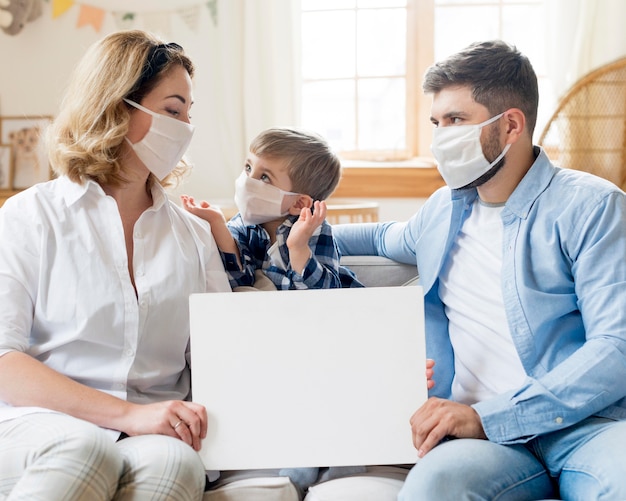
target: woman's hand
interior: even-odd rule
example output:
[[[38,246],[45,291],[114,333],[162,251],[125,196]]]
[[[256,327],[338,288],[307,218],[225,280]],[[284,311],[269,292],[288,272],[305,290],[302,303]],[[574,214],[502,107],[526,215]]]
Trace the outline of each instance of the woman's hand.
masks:
[[[114,396],[78,383],[52,369],[25,353],[13,351],[0,357],[0,379],[3,383],[0,387],[0,399],[10,403],[15,406],[39,406],[65,413],[90,422],[104,428],[122,431],[131,436],[154,434],[166,435],[178,438],[198,450],[207,433],[207,413],[205,407],[197,403],[181,401],[167,401],[143,405],[129,402]],[[4,384],[5,381],[18,381],[20,384]]]
[[[151,404],[134,404],[124,418],[124,424],[120,430],[131,436],[150,434],[157,434],[166,435],[181,439],[197,451],[201,449],[201,442],[207,435],[207,413],[204,406],[192,402],[180,401],[165,401]]]

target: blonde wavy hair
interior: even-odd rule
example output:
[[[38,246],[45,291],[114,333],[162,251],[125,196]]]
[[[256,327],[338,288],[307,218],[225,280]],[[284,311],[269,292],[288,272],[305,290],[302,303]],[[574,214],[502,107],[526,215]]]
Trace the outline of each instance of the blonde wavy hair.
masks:
[[[139,30],[129,30],[114,33],[104,38],[90,47],[75,69],[61,104],[60,112],[48,130],[47,145],[51,165],[56,175],[66,175],[73,181],[81,184],[88,180],[93,180],[101,184],[121,185],[127,181],[120,161],[123,143],[128,130],[130,117],[128,105],[123,101],[124,97],[139,103],[175,65],[183,66],[192,78],[194,73],[194,65],[178,44],[166,43],[149,33]],[[189,165],[182,160],[175,170],[160,182],[165,187],[173,185],[189,170]],[[148,180],[149,187],[159,180],[151,173]]]

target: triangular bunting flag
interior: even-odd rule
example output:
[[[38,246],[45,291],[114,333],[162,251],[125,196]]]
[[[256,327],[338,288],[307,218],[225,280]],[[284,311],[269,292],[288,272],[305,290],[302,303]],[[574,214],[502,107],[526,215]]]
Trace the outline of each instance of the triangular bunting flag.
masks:
[[[178,10],[177,13],[186,24],[193,32],[197,32],[201,6],[199,5],[194,5]]]
[[[117,30],[122,30],[129,29],[133,27],[135,22],[136,14],[131,12],[112,12],[112,13]]]
[[[52,0],[52,15],[53,19],[56,18],[64,13],[74,5],[74,0]]]
[[[218,15],[218,10],[217,1],[219,0],[208,0],[206,4],[206,5],[209,10],[212,19],[215,27],[216,25],[217,27]]]
[[[83,4],[80,6],[79,19],[78,17],[77,27],[79,28],[83,26],[90,25],[94,28],[96,32],[100,32],[102,25],[104,19],[105,11],[99,8]]]

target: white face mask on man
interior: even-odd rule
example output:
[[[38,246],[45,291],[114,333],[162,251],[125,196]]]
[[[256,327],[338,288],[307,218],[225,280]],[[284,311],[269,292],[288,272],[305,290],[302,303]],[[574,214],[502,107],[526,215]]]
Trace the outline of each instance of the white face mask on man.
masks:
[[[242,172],[235,182],[235,203],[246,225],[253,225],[262,224],[286,216],[291,208],[301,194],[284,191],[272,185],[266,183],[260,180],[249,177],[246,172]]]
[[[136,108],[153,116],[150,128],[144,137],[134,145],[127,137],[126,140],[138,157],[145,165],[159,180],[163,179],[175,169],[188,147],[193,136],[194,126],[183,121],[154,112],[142,106],[135,102],[125,98],[124,101]]]
[[[438,169],[445,182],[450,188],[455,189],[468,185],[487,172],[504,157],[511,145],[507,144],[501,153],[493,162],[489,162],[484,155],[480,139],[482,128],[502,117],[504,112],[478,124],[438,127],[434,130],[431,150],[437,162]]]

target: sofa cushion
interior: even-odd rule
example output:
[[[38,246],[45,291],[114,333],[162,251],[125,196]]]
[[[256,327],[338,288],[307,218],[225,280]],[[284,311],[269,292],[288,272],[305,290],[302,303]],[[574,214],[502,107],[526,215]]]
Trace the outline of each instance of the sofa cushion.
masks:
[[[288,477],[278,476],[278,470],[247,470],[241,471],[223,472],[219,480],[204,494],[203,501],[299,501],[300,497],[296,488],[290,481]]]
[[[410,468],[402,466],[371,466],[366,468],[366,472],[318,483],[310,487],[303,501],[395,501]],[[219,481],[215,483],[212,489],[204,494],[203,501],[298,501],[300,497],[296,488],[287,477],[278,476],[278,470],[248,470],[223,473]]]
[[[395,466],[375,466],[367,468],[367,473],[331,480],[310,487],[304,501],[395,501],[409,470],[403,467]]]
[[[355,273],[360,281],[367,287],[399,286],[416,284],[418,277],[417,265],[411,264],[400,263],[384,257],[378,256],[343,256],[341,259],[341,264],[347,267]]]

